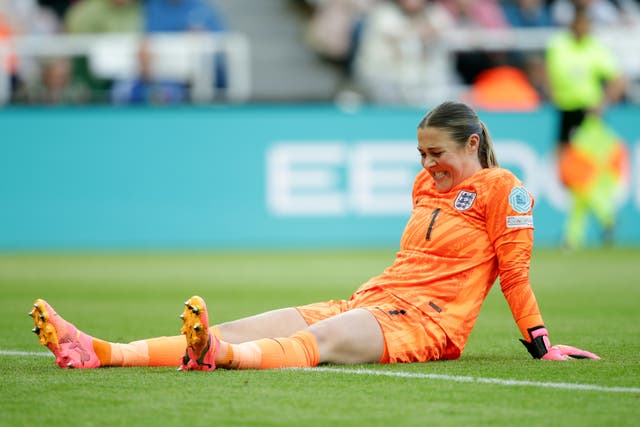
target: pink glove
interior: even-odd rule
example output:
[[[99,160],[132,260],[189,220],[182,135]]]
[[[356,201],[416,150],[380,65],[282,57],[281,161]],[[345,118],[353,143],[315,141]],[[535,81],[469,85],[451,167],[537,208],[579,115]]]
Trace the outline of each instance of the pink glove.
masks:
[[[520,340],[525,346],[531,355],[536,359],[551,360],[590,359],[601,360],[601,358],[595,354],[575,347],[564,345],[557,345],[551,346],[548,337],[548,332],[542,325],[528,330],[531,341]]]
[[[602,360],[599,356],[591,352],[574,347],[565,345],[558,344],[551,347],[548,351],[542,358],[544,360],[558,360],[581,359],[589,359]]]

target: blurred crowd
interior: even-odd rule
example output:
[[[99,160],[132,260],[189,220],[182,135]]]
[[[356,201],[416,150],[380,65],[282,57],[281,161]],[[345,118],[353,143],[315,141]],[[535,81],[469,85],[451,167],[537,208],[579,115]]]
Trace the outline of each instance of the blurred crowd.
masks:
[[[344,74],[344,85],[336,92],[352,93],[361,99],[379,103],[425,105],[452,98],[464,99],[480,107],[505,105],[518,109],[532,108],[549,99],[543,50],[486,49],[476,40],[450,40],[456,29],[491,30],[527,28],[556,29],[569,26],[577,6],[586,8],[595,28],[637,28],[640,24],[640,0],[301,0],[309,12],[306,24],[306,45],[320,57],[335,64]],[[0,42],[22,35],[91,34],[125,33],[139,35],[142,40],[137,50],[135,75],[119,78],[104,78],[93,73],[86,56],[57,55],[22,58],[11,52],[3,54],[5,72],[11,76],[11,102],[26,104],[58,104],[104,102],[119,104],[169,104],[190,102],[189,82],[164,78],[153,73],[153,50],[144,37],[158,33],[225,32],[230,28],[213,0],[0,0]],[[224,57],[217,56],[213,68],[215,86],[223,89],[226,84]],[[453,50],[444,42],[453,42],[468,48]]]
[[[20,57],[13,52],[9,53],[9,60],[4,62],[5,70],[11,77],[11,102],[21,104],[64,104],[101,103],[109,102],[117,104],[175,104],[189,101],[189,82],[162,78],[153,73],[153,52],[148,41],[150,36],[161,33],[227,32],[227,25],[212,0],[0,0],[0,40],[10,40],[14,36],[42,36],[63,34],[76,35],[118,34],[136,35],[138,39],[135,71],[133,75],[116,78],[103,78],[92,71],[85,54],[72,56],[54,53],[34,58]],[[216,75],[213,83],[221,88],[225,85],[224,58],[215,58],[214,71]]]
[[[486,49],[477,39],[462,40],[463,49],[451,49],[451,43],[461,46],[461,41],[453,38],[457,30],[486,30],[537,29],[553,31],[569,28],[577,8],[586,9],[595,30],[637,28],[640,24],[640,0],[305,0],[311,11],[307,33],[307,42],[318,55],[343,67],[347,90],[371,102],[421,105],[435,103],[443,99],[459,98],[484,108],[531,109],[550,98],[545,66],[545,45],[538,49]]]

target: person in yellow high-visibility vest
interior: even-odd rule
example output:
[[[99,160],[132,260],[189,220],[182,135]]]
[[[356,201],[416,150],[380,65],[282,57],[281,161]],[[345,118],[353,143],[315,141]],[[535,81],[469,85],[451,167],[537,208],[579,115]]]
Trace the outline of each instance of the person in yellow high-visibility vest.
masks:
[[[559,129],[557,138],[560,179],[569,191],[573,199],[565,230],[564,243],[570,248],[579,248],[585,245],[588,214],[592,213],[601,225],[607,242],[611,239],[615,220],[615,197],[625,174],[626,153],[623,143],[604,122],[602,115],[608,103],[619,101],[625,93],[626,81],[611,51],[591,34],[589,17],[585,9],[578,7],[569,31],[560,32],[550,40],[546,53],[546,63],[551,99],[559,114]]]

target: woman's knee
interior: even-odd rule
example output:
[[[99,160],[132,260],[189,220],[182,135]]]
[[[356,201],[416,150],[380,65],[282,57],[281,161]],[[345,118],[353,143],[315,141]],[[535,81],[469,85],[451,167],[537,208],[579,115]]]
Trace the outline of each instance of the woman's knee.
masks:
[[[379,361],[382,356],[384,348],[384,340],[382,331],[374,316],[366,310],[356,309],[319,322],[307,328],[316,338],[320,355],[320,363],[369,363]]]

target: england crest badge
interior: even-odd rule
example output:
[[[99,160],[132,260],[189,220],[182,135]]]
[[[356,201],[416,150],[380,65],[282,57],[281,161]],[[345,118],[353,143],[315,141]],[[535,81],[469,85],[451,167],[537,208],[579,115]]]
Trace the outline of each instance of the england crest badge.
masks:
[[[461,190],[456,197],[454,204],[455,209],[459,211],[463,211],[467,210],[471,208],[474,202],[476,197],[476,193],[463,190]]]

